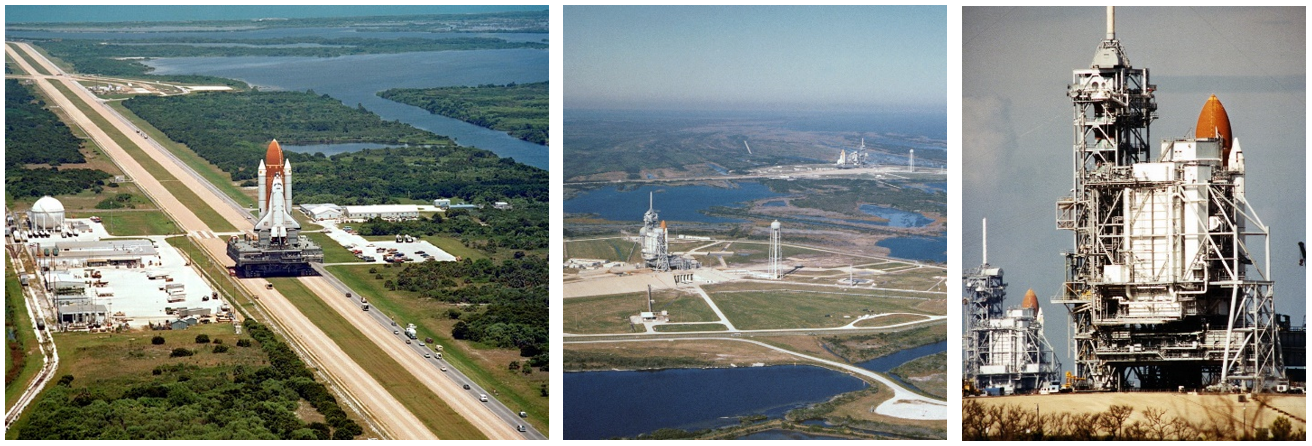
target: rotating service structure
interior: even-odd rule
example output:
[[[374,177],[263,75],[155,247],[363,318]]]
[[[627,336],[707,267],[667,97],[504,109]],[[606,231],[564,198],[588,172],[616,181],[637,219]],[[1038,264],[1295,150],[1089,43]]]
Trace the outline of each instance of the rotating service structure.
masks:
[[[1074,110],[1073,183],[1071,195],[1057,201],[1056,228],[1074,232],[1074,248],[1065,253],[1066,277],[1062,291],[1052,301],[1068,307],[1076,374],[1099,389],[1227,389],[1269,390],[1285,381],[1274,309],[1273,281],[1269,275],[1269,232],[1245,197],[1244,154],[1238,139],[1233,137],[1227,112],[1214,95],[1204,103],[1193,137],[1162,141],[1157,159],[1150,158],[1149,126],[1156,117],[1155,86],[1149,83],[1149,70],[1133,68],[1114,32],[1114,13],[1109,7],[1107,37],[1099,45],[1090,68],[1074,70],[1068,93]],[[1250,254],[1249,246],[1264,246],[1261,260]]]

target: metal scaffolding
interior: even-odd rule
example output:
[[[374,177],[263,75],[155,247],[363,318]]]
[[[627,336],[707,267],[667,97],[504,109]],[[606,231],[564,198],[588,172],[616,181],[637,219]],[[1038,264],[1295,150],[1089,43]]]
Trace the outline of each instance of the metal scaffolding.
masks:
[[[1148,69],[1133,69],[1114,33],[1114,16],[1109,8],[1107,38],[1098,46],[1091,68],[1075,70],[1068,91],[1074,110],[1073,194],[1056,202],[1056,228],[1074,231],[1074,249],[1066,253],[1067,276],[1062,292],[1052,300],[1068,307],[1073,331],[1071,342],[1077,374],[1101,389],[1237,388],[1267,390],[1284,381],[1269,267],[1269,231],[1245,199],[1243,154],[1237,139],[1230,138],[1228,116],[1214,96],[1205,106],[1194,138],[1162,141],[1159,159],[1152,163],[1148,144],[1149,126],[1156,117],[1155,86],[1149,83]],[[1260,237],[1267,257],[1259,262],[1249,254],[1250,239]],[[1204,118],[1224,120],[1224,127],[1204,128]]]

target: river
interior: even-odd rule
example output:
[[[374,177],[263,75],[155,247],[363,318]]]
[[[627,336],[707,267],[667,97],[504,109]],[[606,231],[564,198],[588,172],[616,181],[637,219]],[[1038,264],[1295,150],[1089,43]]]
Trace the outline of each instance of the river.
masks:
[[[430,113],[422,109],[377,97],[376,92],[392,88],[421,88],[466,85],[540,82],[548,79],[548,52],[544,50],[512,49],[356,55],[326,58],[304,57],[220,57],[164,58],[144,62],[155,68],[154,74],[204,74],[238,79],[263,89],[310,91],[328,95],[352,107],[358,104],[388,120],[398,120],[437,134],[453,137],[460,145],[482,148],[526,164],[544,169],[548,168],[548,149],[544,146],[520,140],[503,133]]]

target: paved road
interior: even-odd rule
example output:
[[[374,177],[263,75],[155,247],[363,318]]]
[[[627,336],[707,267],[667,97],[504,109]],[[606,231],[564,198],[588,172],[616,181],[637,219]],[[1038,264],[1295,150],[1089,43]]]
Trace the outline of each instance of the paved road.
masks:
[[[872,371],[848,364],[803,354],[755,340],[718,337],[686,337],[682,340],[725,340],[750,343],[826,365],[830,367],[863,376],[881,383],[894,391],[894,396],[880,404],[876,411],[881,414],[895,417],[913,419],[946,419],[946,401],[935,399],[918,394],[904,387],[899,383]],[[615,341],[567,341],[566,344],[627,342],[666,341],[670,339],[632,339]],[[908,411],[912,406],[921,410]]]
[[[138,129],[120,115],[102,104],[90,91],[63,76],[44,76],[45,78],[57,78],[86,103],[99,113],[155,161],[170,170],[179,181],[199,197],[202,202],[209,203],[222,218],[241,231],[247,229],[253,220],[249,212],[222,193],[160,145],[138,133]],[[436,387],[428,386],[436,395],[444,400],[491,439],[514,439],[531,438],[542,435],[526,425],[528,432],[517,433],[515,427],[523,422],[517,419],[496,421],[506,417],[499,417],[481,405],[462,404],[452,400],[455,394],[438,392]],[[227,263],[226,246],[223,240],[196,218],[181,228],[206,247],[214,258]],[[439,372],[439,366],[430,364],[426,367],[412,361],[416,356],[397,349],[390,349],[377,337],[369,337],[401,365],[410,362],[416,367],[407,367],[422,383],[430,372]],[[132,178],[150,177],[154,185],[151,189],[162,193],[151,193],[152,197],[165,196],[174,203],[168,209],[185,208],[142,168],[138,173],[131,174]],[[52,73],[62,73],[45,58],[36,53],[26,44],[18,45]],[[334,306],[343,317],[350,321],[357,320],[359,310]],[[288,308],[296,314],[274,313],[278,319],[306,318],[294,307]],[[318,296],[331,304],[339,294],[315,292]],[[126,152],[119,150],[124,158],[111,154],[115,160],[130,159]],[[247,287],[248,291],[269,291]],[[167,212],[176,217],[181,212]],[[365,325],[355,324],[364,331]],[[94,127],[89,122],[82,127]],[[186,213],[195,216],[188,209]],[[355,364],[349,358],[344,360]],[[348,358],[343,355],[335,357]]]
[[[711,337],[720,338],[764,336],[819,335],[833,335],[840,334],[844,335],[882,333],[887,332],[891,329],[938,322],[946,320],[947,316],[935,316],[916,314],[920,316],[924,316],[928,319],[900,323],[877,327],[860,327],[854,326],[855,322],[841,327],[821,328],[775,329],[746,330],[736,329],[730,331],[672,332],[657,332],[651,331],[640,333],[612,334],[576,334],[564,333],[565,342],[576,340],[625,340],[642,338],[673,339],[696,337]]]
[[[399,439],[436,439],[413,414],[406,409],[359,365],[349,359],[339,347],[275,290],[265,290],[262,285],[250,286],[248,281],[242,281],[248,290],[261,297],[261,304],[269,310],[288,334],[289,341],[303,345],[332,378],[341,384],[348,396],[356,399],[369,417],[377,419],[383,428],[382,434]],[[51,82],[68,82],[60,76],[33,76],[34,83],[102,148],[127,175],[149,196],[205,249],[216,259],[226,259],[226,244],[220,238],[199,238],[197,234],[212,234],[193,212],[174,197],[151,175],[111,138],[76,107],[72,101],[52,86]],[[5,49],[24,71],[36,73],[9,45]],[[29,47],[21,42],[18,46],[35,60],[49,62]],[[104,105],[92,100],[86,103],[103,113]],[[71,91],[77,92],[82,89],[76,85],[68,85]],[[119,131],[128,134],[132,132],[120,124]],[[192,188],[199,194],[205,188]],[[47,69],[56,70],[47,65]]]

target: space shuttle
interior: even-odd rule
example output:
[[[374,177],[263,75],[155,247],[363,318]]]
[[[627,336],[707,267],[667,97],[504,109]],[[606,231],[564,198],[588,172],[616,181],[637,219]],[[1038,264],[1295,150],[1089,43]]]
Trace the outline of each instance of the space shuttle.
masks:
[[[290,214],[292,207],[292,173],[290,162],[283,159],[283,152],[278,142],[274,139],[268,146],[265,159],[261,161],[257,171],[259,218],[254,229],[263,238],[266,234],[271,244],[285,244],[289,242],[288,234],[291,230],[293,235],[301,228]]]

